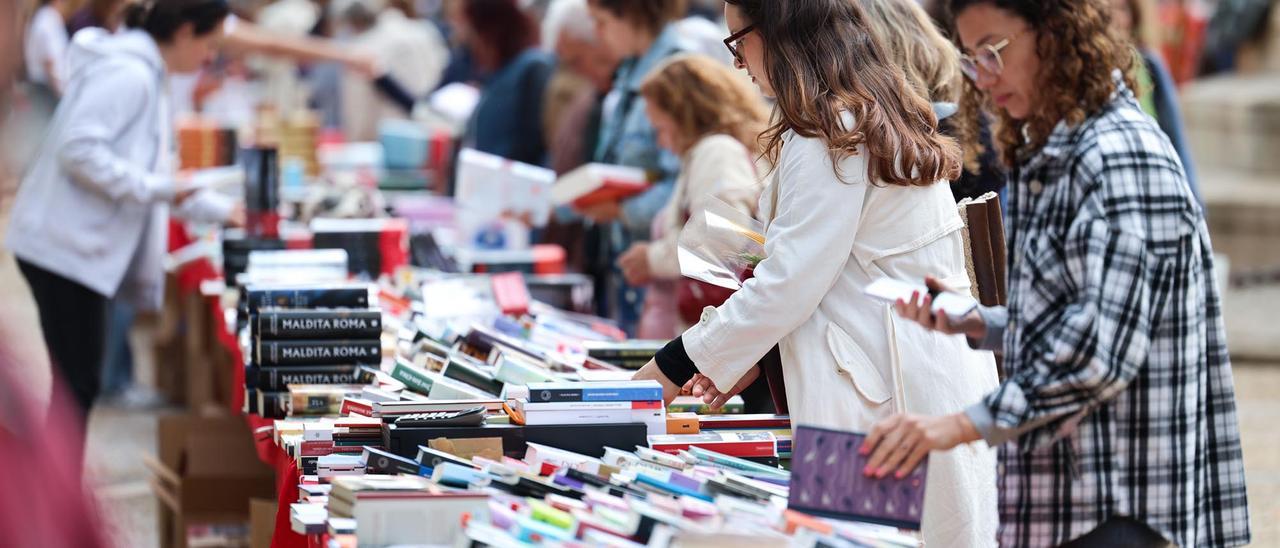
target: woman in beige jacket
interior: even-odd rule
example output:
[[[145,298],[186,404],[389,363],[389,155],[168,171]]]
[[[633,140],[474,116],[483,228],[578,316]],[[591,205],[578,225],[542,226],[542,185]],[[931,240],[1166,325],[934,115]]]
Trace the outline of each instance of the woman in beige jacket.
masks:
[[[637,336],[647,339],[671,339],[687,326],[676,313],[676,284],[681,275],[677,254],[678,238],[688,219],[717,199],[749,214],[754,213],[761,186],[754,160],[759,157],[758,137],[768,119],[768,110],[759,94],[740,74],[711,58],[697,54],[683,54],[672,58],[649,74],[639,90],[646,102],[647,113],[657,133],[659,145],[681,156],[681,167],[670,202],[654,219],[652,241],[635,244],[619,258],[619,264],[630,285],[649,285]]]
[[[733,34],[727,42],[764,92],[777,98],[776,124],[766,132],[765,156],[777,159],[772,179],[761,200],[762,216],[767,219],[765,257],[742,288],[718,308],[706,308],[699,322],[669,344],[636,377],[660,380],[671,398],[691,379],[718,402],[760,376],[755,363],[778,343],[792,423],[861,432],[902,409],[950,409],[953,413],[997,384],[992,354],[970,350],[963,340],[932,333],[893,313],[892,305],[865,297],[864,288],[881,277],[918,282],[935,270],[961,291],[969,285],[964,264],[961,220],[946,182],[960,172],[960,147],[939,133],[930,103],[907,82],[873,34],[859,3],[837,0],[788,3],[765,0],[727,0],[726,17]],[[995,454],[984,443],[937,454],[930,459],[922,532],[927,546],[994,546],[996,525]]]

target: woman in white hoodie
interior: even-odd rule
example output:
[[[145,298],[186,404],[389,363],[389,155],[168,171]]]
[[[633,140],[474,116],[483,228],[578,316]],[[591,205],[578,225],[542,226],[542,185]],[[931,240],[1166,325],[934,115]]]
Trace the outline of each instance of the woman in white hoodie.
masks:
[[[172,166],[172,124],[167,104],[166,73],[196,71],[210,56],[229,10],[226,0],[153,0],[129,8],[125,31],[114,36],[95,28],[77,34],[68,53],[68,81],[48,134],[16,197],[7,242],[33,292],[51,360],[86,415],[98,393],[109,299],[120,297],[143,309],[157,309],[162,300],[164,275],[161,260],[165,251],[170,205],[177,205],[179,215],[195,220],[220,222],[232,217],[233,204],[212,193],[184,190],[176,180]]]

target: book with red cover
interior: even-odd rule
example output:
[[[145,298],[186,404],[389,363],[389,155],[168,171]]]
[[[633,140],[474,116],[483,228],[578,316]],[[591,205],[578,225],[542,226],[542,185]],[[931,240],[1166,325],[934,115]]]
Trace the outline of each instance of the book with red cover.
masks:
[[[653,435],[648,437],[650,448],[656,451],[674,454],[695,446],[730,456],[742,458],[777,457],[777,440],[771,432],[745,432],[727,433],[703,432],[698,434],[678,435]]]
[[[605,164],[591,163],[574,170],[560,177],[552,187],[551,192],[552,201],[558,205],[570,204],[579,209],[602,203],[621,200],[643,192],[648,188],[649,184],[645,172],[637,168]]]
[[[731,429],[735,430],[748,429],[788,429],[792,427],[789,416],[769,414],[745,414],[741,415],[702,415],[698,416],[699,425],[701,430]]]

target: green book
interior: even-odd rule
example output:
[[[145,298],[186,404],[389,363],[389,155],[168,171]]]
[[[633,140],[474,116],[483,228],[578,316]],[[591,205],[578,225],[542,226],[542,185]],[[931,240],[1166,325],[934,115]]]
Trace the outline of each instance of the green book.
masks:
[[[418,368],[401,360],[398,359],[391,373],[391,377],[405,384],[408,389],[423,395],[430,394],[433,384],[433,380],[425,369]]]
[[[717,410],[713,410],[699,398],[691,396],[678,396],[667,408],[667,413],[693,413],[703,415],[732,414],[743,414],[745,405],[743,399],[739,396],[735,396],[729,399],[721,409]]]

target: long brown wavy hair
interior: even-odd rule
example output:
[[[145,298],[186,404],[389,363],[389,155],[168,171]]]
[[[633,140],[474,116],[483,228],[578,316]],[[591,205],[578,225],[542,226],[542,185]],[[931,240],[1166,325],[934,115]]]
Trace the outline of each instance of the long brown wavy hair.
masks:
[[[959,176],[961,152],[956,141],[941,134],[931,105],[907,80],[873,32],[859,3],[851,0],[725,0],[740,9],[744,17],[752,23],[764,44],[764,64],[777,99],[775,122],[763,133],[765,157],[776,166],[784,134],[790,129],[800,136],[821,139],[828,144],[833,162],[858,154],[861,145],[868,151],[868,176],[872,182],[906,186],[926,186]],[[842,121],[843,111],[854,115],[854,127],[847,129]]]
[[[769,111],[758,91],[736,71],[709,57],[697,54],[683,54],[673,57],[649,73],[641,84],[640,93],[651,107],[656,107],[671,116],[678,127],[679,139],[677,154],[683,154],[701,138],[714,134],[725,134],[735,138],[754,154],[760,152],[760,135],[768,123]]]
[[[1136,54],[1126,37],[1118,36],[1111,26],[1111,6],[1109,0],[951,0],[949,6],[951,21],[966,8],[975,5],[988,4],[1022,18],[1036,34],[1036,54],[1042,61],[1037,79],[1039,93],[1032,114],[1023,120],[1015,120],[994,106],[988,95],[966,80],[958,118],[959,139],[965,144],[965,163],[976,166],[977,158],[984,152],[979,135],[982,116],[991,116],[993,141],[1001,161],[1007,168],[1016,165],[1020,159],[1043,148],[1059,121],[1076,126],[1109,103],[1118,88],[1112,72],[1119,69],[1129,90],[1137,90],[1132,73]],[[952,36],[959,46],[959,35],[953,28]]]

